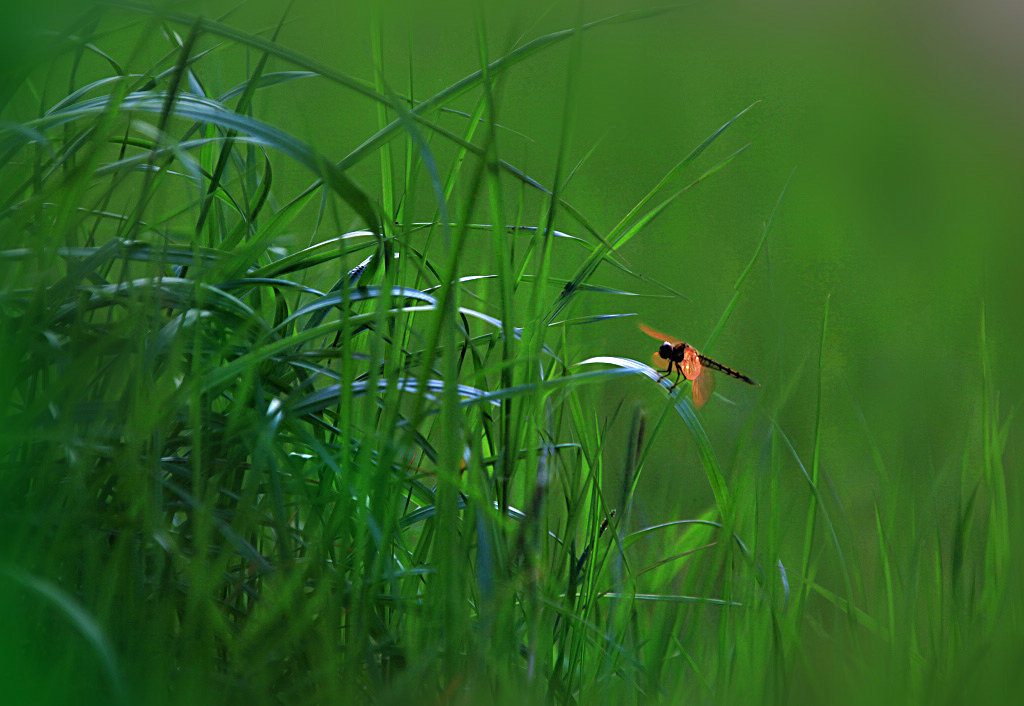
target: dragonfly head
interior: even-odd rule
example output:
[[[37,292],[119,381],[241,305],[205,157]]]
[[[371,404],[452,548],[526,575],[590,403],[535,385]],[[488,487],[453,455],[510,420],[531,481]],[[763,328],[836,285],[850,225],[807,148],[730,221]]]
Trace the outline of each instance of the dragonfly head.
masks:
[[[661,358],[667,360],[671,359],[673,348],[672,344],[666,341],[662,343],[659,349],[658,353]]]

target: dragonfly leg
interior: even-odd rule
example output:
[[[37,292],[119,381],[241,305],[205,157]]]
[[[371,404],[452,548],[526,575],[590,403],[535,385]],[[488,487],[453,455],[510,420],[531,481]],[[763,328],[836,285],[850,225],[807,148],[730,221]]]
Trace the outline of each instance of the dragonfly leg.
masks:
[[[673,383],[669,389],[669,392],[673,391],[678,385],[680,381],[681,369],[680,365],[677,363],[674,364],[676,375],[676,377]],[[670,371],[673,365],[672,362],[670,362]]]
[[[658,379],[658,383],[665,379],[670,375],[672,371],[673,365],[672,361],[668,361],[668,366],[666,370],[662,371]]]

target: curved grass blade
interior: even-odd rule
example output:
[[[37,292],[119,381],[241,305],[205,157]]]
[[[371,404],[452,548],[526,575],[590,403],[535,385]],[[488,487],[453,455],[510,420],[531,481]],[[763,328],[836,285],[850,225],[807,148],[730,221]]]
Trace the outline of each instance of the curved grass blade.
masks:
[[[211,371],[205,376],[200,386],[202,392],[210,392],[230,383],[256,364],[295,349],[303,344],[322,336],[333,334],[348,325],[354,329],[363,324],[369,324],[377,320],[377,313],[370,313],[350,317],[346,320],[334,321],[294,333],[287,337],[258,347]],[[383,316],[395,316],[401,313],[434,310],[433,306],[410,306],[384,310]]]
[[[696,444],[698,453],[715,497],[717,506],[725,523],[731,526],[732,504],[727,484],[721,471],[708,437],[686,395],[677,392],[672,396],[674,407],[686,426]],[[631,359],[609,356],[600,356],[590,358],[577,364],[581,365],[602,363],[615,366],[627,372],[638,373],[658,382],[663,386],[669,386],[668,381],[661,377],[661,373],[650,366]]]
[[[40,129],[48,129],[72,122],[84,117],[97,116],[112,110],[128,114],[137,113],[172,116],[218,126],[226,130],[244,134],[266,146],[282,152],[315,174],[348,204],[374,232],[380,233],[381,213],[366,193],[339,168],[296,137],[267,123],[233,111],[213,100],[184,93],[174,94],[161,92],[134,92],[117,101],[107,97],[84,100],[32,121],[27,124]]]
[[[95,618],[79,602],[76,598],[52,582],[32,575],[15,566],[0,565],[0,575],[30,591],[52,606],[85,638],[97,655],[105,675],[111,686],[117,703],[128,704],[125,683],[114,647]]]

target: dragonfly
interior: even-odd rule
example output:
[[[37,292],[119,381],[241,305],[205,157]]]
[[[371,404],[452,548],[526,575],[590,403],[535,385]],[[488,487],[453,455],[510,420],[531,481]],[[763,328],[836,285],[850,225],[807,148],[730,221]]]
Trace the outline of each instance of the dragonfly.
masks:
[[[658,382],[675,372],[676,380],[671,389],[680,383],[680,376],[692,382],[692,394],[694,405],[698,409],[704,405],[710,397],[714,388],[713,369],[752,385],[758,384],[747,376],[699,353],[695,348],[680,340],[657,331],[641,323],[640,328],[644,333],[662,342],[659,348],[653,355],[655,367],[660,369],[662,365],[667,365]]]

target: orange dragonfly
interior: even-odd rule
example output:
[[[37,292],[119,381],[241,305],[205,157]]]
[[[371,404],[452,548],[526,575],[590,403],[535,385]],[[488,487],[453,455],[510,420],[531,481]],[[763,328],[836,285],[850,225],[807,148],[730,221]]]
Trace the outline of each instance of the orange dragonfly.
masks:
[[[653,356],[655,367],[659,369],[667,360],[667,367],[659,380],[666,378],[675,370],[676,380],[671,389],[678,385],[681,376],[692,382],[692,394],[695,407],[701,408],[710,397],[714,388],[714,379],[710,371],[717,370],[752,385],[757,384],[747,376],[701,354],[690,345],[680,340],[657,331],[641,323],[639,327],[644,333],[662,342],[658,350]]]

